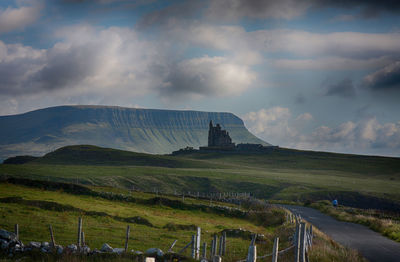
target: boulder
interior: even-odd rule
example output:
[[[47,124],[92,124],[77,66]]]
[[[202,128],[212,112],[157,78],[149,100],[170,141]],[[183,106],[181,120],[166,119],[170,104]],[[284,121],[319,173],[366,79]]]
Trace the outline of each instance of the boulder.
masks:
[[[85,245],[85,246],[82,247],[81,250],[82,253],[86,254],[90,253],[91,250],[90,247]]]
[[[41,245],[41,247],[47,248],[51,247],[50,246],[49,242],[42,242]]]
[[[3,239],[0,239],[0,249],[4,250],[8,248],[9,244],[9,242]]]
[[[36,242],[32,241],[29,243],[29,247],[33,248],[37,248],[38,250],[41,246],[41,243],[40,242]]]
[[[7,231],[3,229],[0,229],[0,238],[8,241],[16,241],[17,239],[16,234],[12,232]]]
[[[162,250],[158,248],[152,248],[148,249],[145,253],[146,255],[153,256],[162,257],[164,254]]]
[[[105,252],[113,252],[113,248],[109,245],[106,243],[104,243],[100,250],[100,251]]]
[[[41,252],[45,253],[49,253],[50,251],[50,249],[45,247],[41,247],[40,250]]]
[[[121,254],[125,252],[125,249],[123,248],[113,248],[113,251],[111,252]]]
[[[77,252],[78,249],[76,245],[75,244],[71,244],[67,246],[66,249],[67,249],[71,252],[73,253]]]
[[[58,254],[62,254],[63,252],[63,247],[61,245],[57,245],[56,248],[57,255]]]

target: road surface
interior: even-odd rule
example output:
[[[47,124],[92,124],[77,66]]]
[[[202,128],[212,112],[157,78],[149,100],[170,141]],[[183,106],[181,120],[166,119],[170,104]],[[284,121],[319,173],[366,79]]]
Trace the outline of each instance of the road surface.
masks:
[[[358,250],[367,259],[371,262],[400,262],[400,244],[385,237],[375,232],[364,226],[357,224],[339,221],[314,209],[300,206],[281,205],[296,214],[300,214],[303,218],[317,227],[323,232],[328,235],[333,239],[343,245]]]

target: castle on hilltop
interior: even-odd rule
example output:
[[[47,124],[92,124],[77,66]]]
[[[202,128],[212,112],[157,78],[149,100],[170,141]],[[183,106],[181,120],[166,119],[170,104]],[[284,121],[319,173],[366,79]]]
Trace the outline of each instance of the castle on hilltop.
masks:
[[[209,124],[208,139],[208,145],[200,147],[199,150],[193,148],[188,146],[177,151],[174,151],[173,154],[191,153],[193,152],[215,151],[219,152],[226,151],[232,151],[240,153],[241,152],[254,152],[252,153],[270,152],[278,148],[277,146],[264,146],[260,144],[241,143],[237,145],[233,143],[228,131],[222,129],[220,124],[217,123],[215,127],[211,120]]]
[[[215,128],[211,120],[209,124],[208,141],[208,147],[232,148],[234,148],[236,143],[232,143],[232,140],[229,134],[226,130],[222,130],[220,124],[216,124]]]

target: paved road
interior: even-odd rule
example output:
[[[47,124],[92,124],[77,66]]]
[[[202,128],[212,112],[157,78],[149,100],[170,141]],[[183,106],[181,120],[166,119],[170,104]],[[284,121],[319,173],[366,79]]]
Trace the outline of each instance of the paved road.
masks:
[[[306,220],[328,235],[333,239],[343,245],[359,250],[360,253],[371,262],[400,262],[400,244],[385,237],[375,232],[364,226],[357,224],[339,221],[314,209],[305,207],[298,206],[282,205],[294,213],[299,214]]]

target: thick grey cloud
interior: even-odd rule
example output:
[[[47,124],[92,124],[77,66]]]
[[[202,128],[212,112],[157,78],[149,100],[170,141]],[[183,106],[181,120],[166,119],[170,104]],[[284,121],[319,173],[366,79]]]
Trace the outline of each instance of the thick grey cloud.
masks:
[[[57,42],[52,48],[40,50],[18,44],[16,45],[0,43],[0,89],[2,95],[21,95],[49,90],[75,89],[71,93],[89,90],[105,94],[110,92],[110,88],[114,88],[111,92],[124,92],[128,90],[132,94],[144,93],[149,91],[150,86],[160,85],[153,83],[158,77],[150,75],[150,68],[154,61],[161,61],[157,50],[152,43],[140,39],[132,29],[111,28],[98,31],[88,25],[80,25],[59,30],[57,37],[63,38],[61,42]]]
[[[40,13],[43,7],[43,5],[41,2],[33,0],[33,1],[29,2],[30,4],[19,5],[17,8],[9,7],[5,9],[0,9],[0,33],[9,32],[14,30],[18,30],[22,29],[36,21],[40,17]],[[19,1],[22,3],[28,3],[25,1]]]
[[[254,81],[256,77],[249,67],[245,65],[239,65],[228,59],[223,57],[201,57],[182,61],[170,69],[170,71],[165,80],[162,88],[160,89],[163,95],[176,96],[207,96],[211,95],[222,96],[226,96],[237,95],[249,88]]]
[[[361,8],[361,12],[360,14],[362,18],[368,18],[375,17],[385,12],[390,13],[400,13],[400,2],[396,0],[337,0],[318,0],[314,1],[315,7],[328,7],[351,8]]]
[[[391,64],[375,72],[368,75],[364,78],[364,82],[366,86],[374,90],[380,90],[395,89],[400,90],[400,61]]]
[[[171,26],[180,25],[186,21],[186,19],[195,19],[196,15],[200,15],[201,12],[204,8],[206,2],[199,0],[193,0],[191,1],[185,1],[171,4],[164,8],[150,12],[141,17],[136,26],[136,28],[140,30],[144,30],[154,26],[159,28],[163,28],[167,26]]]
[[[205,16],[220,20],[230,20],[244,18],[244,17],[261,19],[272,18],[292,19],[301,15],[312,5],[312,1],[284,0],[279,1],[271,0],[263,0],[265,1],[257,0],[211,0]]]
[[[356,93],[355,87],[352,80],[348,78],[340,81],[336,83],[330,84],[327,86],[325,94],[327,96],[337,96],[347,98],[351,98],[355,97]]]
[[[278,1],[274,0],[210,0],[208,1],[188,1],[183,3],[178,1],[161,10],[151,12],[140,21],[140,25],[154,25],[162,26],[172,20],[175,21],[195,14],[201,12],[204,17],[207,21],[222,22],[238,20],[245,18],[258,19],[292,19],[297,18],[305,14],[308,10],[334,7],[335,8],[362,10],[357,17],[364,18],[375,17],[383,13],[400,13],[400,7],[399,1],[393,0],[373,1],[375,0],[348,0],[350,1],[342,0],[338,1],[332,0],[282,0]]]
[[[376,17],[377,16],[384,12],[391,13],[400,13],[400,2],[395,0],[385,0],[381,1],[373,0],[280,0],[282,1],[269,0],[211,0],[208,10],[208,15],[217,19],[238,19],[246,17],[248,18],[265,19],[272,18],[279,19],[292,19],[301,16],[308,10],[314,8],[329,8],[331,7],[348,9],[353,8],[358,8],[362,10],[359,17],[366,18]]]
[[[205,56],[197,58],[185,59],[175,63],[175,57],[169,56],[169,50],[164,43],[160,45],[143,39],[133,30],[125,28],[111,28],[99,30],[87,25],[79,25],[58,30],[57,37],[62,39],[49,49],[38,50],[27,46],[5,44],[0,41],[0,96],[18,96],[49,91],[60,92],[67,90],[71,97],[84,93],[94,93],[106,96],[119,94],[125,96],[132,96],[152,93],[167,98],[215,96],[232,96],[240,94],[254,83],[256,76],[249,65],[240,63],[229,57],[211,57]]]

